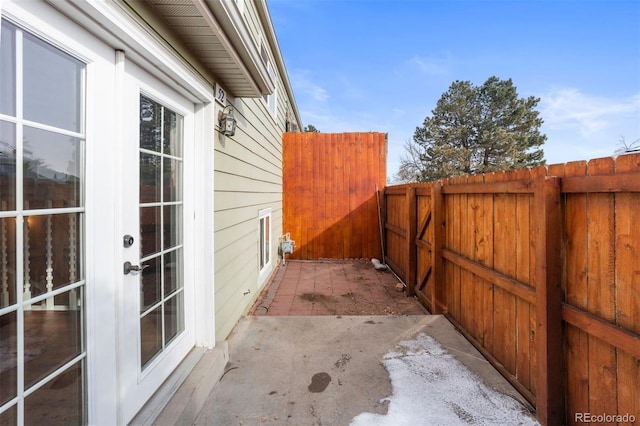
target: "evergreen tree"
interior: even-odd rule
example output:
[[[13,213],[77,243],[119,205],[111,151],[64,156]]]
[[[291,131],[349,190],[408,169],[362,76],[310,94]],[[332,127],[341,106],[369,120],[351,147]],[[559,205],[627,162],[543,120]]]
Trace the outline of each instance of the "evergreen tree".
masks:
[[[420,152],[420,162],[421,168],[416,180],[429,181],[464,174],[474,174],[536,166],[545,164],[543,151],[540,147],[545,143],[546,135],[540,133],[539,129],[543,122],[535,108],[540,99],[533,97],[520,99],[511,79],[502,81],[496,77],[491,77],[481,86],[474,86],[468,81],[455,81],[441,97],[431,115],[425,119],[422,127],[416,127],[412,143],[416,145],[415,151]],[[409,165],[401,160],[401,171]]]

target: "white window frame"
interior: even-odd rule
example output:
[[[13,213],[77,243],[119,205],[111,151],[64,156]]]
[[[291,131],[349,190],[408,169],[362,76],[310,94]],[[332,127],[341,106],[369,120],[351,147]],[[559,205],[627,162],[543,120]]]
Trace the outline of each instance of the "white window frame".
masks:
[[[276,116],[277,108],[277,80],[275,72],[269,54],[269,50],[267,49],[267,45],[261,37],[260,42],[260,55],[267,70],[269,75],[272,79],[274,83],[275,87],[273,93],[267,95],[263,95],[262,99],[265,104],[267,108],[271,113],[274,118]]]
[[[273,239],[272,224],[272,208],[268,208],[258,211],[258,243],[257,262],[259,274],[258,275],[258,287],[261,287],[266,281],[270,275],[273,269],[273,262],[272,243]],[[261,226],[264,220],[267,226]],[[260,261],[266,257],[264,264]]]

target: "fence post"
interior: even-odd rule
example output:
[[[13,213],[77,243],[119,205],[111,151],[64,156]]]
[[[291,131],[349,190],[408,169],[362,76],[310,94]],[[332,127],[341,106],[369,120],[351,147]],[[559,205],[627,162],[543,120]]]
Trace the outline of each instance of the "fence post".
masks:
[[[445,233],[444,208],[442,189],[442,184],[438,182],[432,186],[431,195],[431,208],[434,234],[433,237],[433,243],[431,256],[432,266],[432,272],[431,303],[431,314],[442,314],[446,309],[446,304],[444,296],[445,292],[445,287],[444,264],[442,254]]]
[[[536,260],[535,275],[536,297],[536,350],[537,354],[536,389],[536,408],[538,420],[544,425],[564,424],[565,420],[564,411],[564,397],[563,386],[558,382],[562,375],[563,366],[562,333],[562,320],[561,316],[562,302],[561,280],[562,270],[561,252],[562,232],[562,214],[561,210],[560,177],[542,177],[536,183],[534,199],[534,209],[536,221],[536,233],[535,252]]]
[[[408,222],[405,228],[407,231],[407,255],[406,274],[407,296],[414,296],[415,293],[417,262],[417,248],[416,244],[417,224],[417,211],[416,188],[411,184],[407,189],[407,199],[408,213],[407,218]]]

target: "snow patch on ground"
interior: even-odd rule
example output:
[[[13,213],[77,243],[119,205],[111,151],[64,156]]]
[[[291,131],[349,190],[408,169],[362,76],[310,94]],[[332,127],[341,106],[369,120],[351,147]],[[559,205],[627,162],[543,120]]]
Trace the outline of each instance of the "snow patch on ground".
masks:
[[[389,400],[388,414],[384,415],[369,413],[363,413],[352,419],[351,426],[373,426],[468,425],[540,425],[522,404],[510,397],[491,389],[476,375],[469,370],[450,354],[436,341],[422,332],[413,340],[403,341],[396,347],[399,351],[388,353],[384,358],[384,364],[389,373],[394,393],[384,400]]]

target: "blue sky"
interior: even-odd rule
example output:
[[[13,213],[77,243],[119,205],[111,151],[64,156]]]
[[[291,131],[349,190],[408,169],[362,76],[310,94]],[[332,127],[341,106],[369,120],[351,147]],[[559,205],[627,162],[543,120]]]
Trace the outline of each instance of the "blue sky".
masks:
[[[512,79],[520,97],[536,96],[542,99],[537,108],[545,122],[541,129],[549,138],[543,147],[548,164],[609,156],[620,147],[620,137],[630,142],[640,138],[640,1],[550,0],[525,1],[398,0],[267,0],[272,19],[304,126],[310,123],[323,132],[374,131],[389,133],[387,176],[392,177],[397,171],[404,144],[432,111],[441,96],[455,80],[468,80],[478,86],[494,75],[501,79]]]

